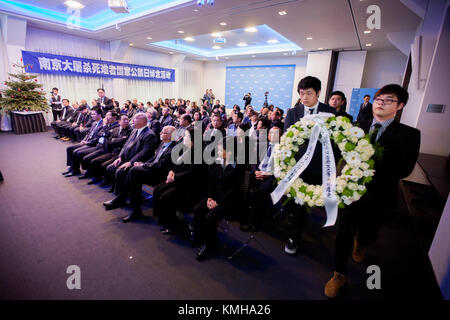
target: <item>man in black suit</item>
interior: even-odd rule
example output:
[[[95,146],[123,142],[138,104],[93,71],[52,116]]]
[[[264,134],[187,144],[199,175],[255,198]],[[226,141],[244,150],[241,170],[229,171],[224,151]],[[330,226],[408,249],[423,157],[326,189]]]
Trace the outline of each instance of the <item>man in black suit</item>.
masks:
[[[59,132],[60,128],[61,127],[67,124],[74,111],[72,107],[71,107],[68,99],[63,99],[62,102],[63,107],[61,112],[60,119],[51,122],[51,126],[54,130],[56,134],[55,139],[60,139],[61,137]]]
[[[356,122],[360,123],[363,119],[367,118],[367,121],[371,121],[373,118],[373,105],[369,102],[370,100],[370,95],[365,95],[364,98],[364,102],[360,105],[360,109],[357,116]]]
[[[97,100],[97,106],[101,108],[103,116],[104,115],[106,115],[106,112],[113,109],[114,108],[113,101],[107,97],[105,95],[105,90],[102,88],[97,89],[97,90],[99,98]]]
[[[321,92],[321,83],[319,79],[311,76],[307,76],[300,81],[298,85],[298,91],[302,104],[296,106],[288,110],[285,121],[284,132],[293,124],[294,124],[306,114],[317,114],[321,112],[336,114],[336,110],[330,106],[320,103],[318,99]],[[286,253],[292,255],[296,254],[301,238],[301,234],[307,220],[308,216],[305,206],[300,206],[291,201],[285,205],[289,218],[289,236],[285,248]],[[306,183],[315,184],[322,184],[322,152],[320,142],[318,142],[312,159],[308,167],[300,176]],[[297,162],[308,148],[306,143],[301,146],[299,151],[296,157]]]
[[[104,203],[105,208],[108,210],[114,209],[124,205],[128,193],[131,193],[131,204],[133,208],[133,212],[128,216],[123,219],[123,222],[128,222],[139,218],[143,216],[141,207],[142,201],[142,185],[147,184],[152,186],[156,186],[165,180],[172,165],[172,160],[171,153],[173,148],[176,143],[173,139],[172,133],[176,130],[174,126],[165,126],[161,132],[161,143],[153,156],[147,162],[135,162],[134,166],[128,172],[127,178],[123,180],[123,181],[117,196],[113,199]]]
[[[91,112],[87,112],[83,117],[81,124],[73,130],[76,138],[76,141],[81,141],[86,136],[90,129],[94,121],[91,117]]]
[[[160,119],[159,120],[161,129],[166,126],[172,126],[174,125],[174,121],[172,116],[170,113],[170,108],[168,107],[163,107],[162,111],[162,115]]]
[[[121,151],[118,158],[111,164],[107,168],[107,174],[112,183],[111,192],[115,191],[116,193],[120,193],[123,182],[127,175],[128,170],[134,166],[135,162],[140,162],[145,161],[153,155],[157,146],[157,140],[153,131],[147,127],[147,116],[143,113],[139,113],[134,116],[134,129]]]
[[[50,102],[52,110],[53,117],[53,121],[56,121],[58,118],[58,116],[61,120],[62,110],[62,104],[61,97],[58,93],[58,88],[53,88],[52,91],[52,95],[50,99]]]
[[[325,286],[325,296],[332,298],[338,295],[339,289],[346,283],[347,263],[350,254],[355,262],[361,263],[364,258],[366,247],[375,242],[384,216],[391,209],[396,206],[399,181],[407,176],[412,172],[418,157],[420,146],[420,131],[416,129],[400,123],[395,120],[396,113],[404,107],[408,100],[408,92],[397,84],[390,84],[380,89],[375,95],[372,120],[363,119],[360,126],[365,133],[369,133],[372,142],[383,148],[382,158],[375,159],[375,174],[372,181],[367,185],[367,191],[361,198],[344,209],[338,214],[335,249],[334,275]]]
[[[114,111],[108,111],[105,116],[103,120],[103,125],[98,134],[98,141],[95,145],[76,152],[77,157],[77,161],[81,163],[82,168],[86,170],[84,174],[79,177],[79,179],[86,179],[92,177],[91,173],[87,170],[86,163],[90,162],[91,160],[104,153],[105,151],[107,141],[112,133],[113,129],[119,126],[117,119],[117,113]]]
[[[73,142],[77,142],[77,137],[75,133],[75,130],[80,127],[83,123],[84,120],[90,118],[90,112],[87,106],[85,105],[80,105],[77,110],[77,114],[72,116],[71,120],[69,120],[73,122],[69,125],[71,126],[66,126],[64,129],[64,136],[68,138]],[[68,141],[67,139],[64,140]]]
[[[242,185],[245,173],[245,165],[236,164],[237,146],[236,137],[230,136],[224,138],[218,148],[217,161],[208,166],[208,183],[207,196],[198,203],[194,208],[194,243],[200,246],[195,256],[197,260],[201,261],[206,258],[214,247],[217,236],[217,222],[224,218],[236,213],[242,202]]]
[[[105,180],[102,185],[104,186],[109,185],[109,181],[107,179],[105,175],[107,166],[113,163],[118,157],[122,148],[127,140],[130,136],[132,129],[129,125],[129,120],[127,115],[122,115],[119,123],[119,127],[114,128],[111,133],[104,146],[104,153],[96,157],[89,161],[83,161],[82,164],[84,168],[90,172],[93,177],[87,184],[93,184],[99,181],[101,177],[105,176]]]
[[[67,155],[67,165],[70,167],[62,174],[66,177],[71,177],[80,174],[80,161],[79,157],[77,153],[85,150],[97,144],[99,137],[99,133],[103,125],[102,114],[100,108],[93,108],[91,111],[91,117],[94,121],[88,133],[79,144],[72,145],[66,149]]]
[[[246,94],[243,98],[243,99],[245,102],[244,108],[251,104],[252,99],[251,94],[250,92]]]

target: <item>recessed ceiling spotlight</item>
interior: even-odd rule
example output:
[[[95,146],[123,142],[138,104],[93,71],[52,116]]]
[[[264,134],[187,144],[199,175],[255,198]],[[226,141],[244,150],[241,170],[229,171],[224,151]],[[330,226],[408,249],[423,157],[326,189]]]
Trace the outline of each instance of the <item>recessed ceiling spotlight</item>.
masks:
[[[133,46],[134,44],[133,43],[129,43],[129,46]]]
[[[196,40],[192,37],[185,37],[184,40],[190,42],[194,41]]]
[[[366,30],[365,29],[364,34],[370,34],[371,32],[371,30]]]
[[[218,32],[213,32],[215,33],[211,33],[211,36],[216,37],[222,37],[222,34]]]
[[[272,40],[268,40],[267,43],[272,44],[274,44],[280,42],[276,39],[270,39]]]
[[[146,37],[147,40],[152,40],[152,37]]]
[[[198,12],[199,10],[198,9],[194,9],[194,12]]]
[[[170,55],[171,53],[171,55],[175,53],[171,52],[169,52]]]
[[[182,30],[180,30],[176,32],[179,32],[177,33],[184,34],[184,31]]]
[[[288,53],[284,53],[284,55],[288,55]]]
[[[256,56],[257,55],[252,55],[252,58],[255,58]]]
[[[222,26],[226,26],[228,24],[225,22],[220,22],[221,27]]]
[[[212,48],[216,50],[218,50],[222,48],[219,46],[213,46]]]
[[[366,46],[367,47],[371,47],[373,45],[371,43],[367,43]]]
[[[283,10],[284,11],[279,11],[278,14],[282,16],[285,15],[287,15],[287,12]]]
[[[314,38],[310,37],[307,37],[306,40],[312,40]]]
[[[318,50],[322,50],[325,49],[321,47],[319,48],[318,49]]]
[[[242,47],[247,46],[247,43],[243,42],[241,42],[237,44],[237,46]]]
[[[254,27],[248,27],[250,28],[245,28],[246,33],[247,32],[249,32],[253,33],[258,31],[258,29]]]
[[[226,60],[230,59],[228,58],[230,57],[225,57]]]
[[[81,9],[85,7],[84,5],[77,1],[76,1],[68,0],[70,1],[65,1],[64,4],[68,7],[75,9]]]

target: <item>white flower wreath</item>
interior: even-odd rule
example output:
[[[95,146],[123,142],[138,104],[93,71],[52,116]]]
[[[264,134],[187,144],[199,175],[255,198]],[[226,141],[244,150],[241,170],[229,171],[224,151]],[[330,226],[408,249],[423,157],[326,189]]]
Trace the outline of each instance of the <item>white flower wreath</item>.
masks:
[[[351,124],[348,118],[340,116],[338,117],[333,116],[327,119],[325,123],[325,127],[328,131],[332,142],[336,144],[341,152],[342,157],[338,162],[338,168],[341,161],[346,161],[341,171],[341,175],[336,177],[336,195],[338,199],[338,207],[342,208],[360,199],[363,194],[367,191],[365,185],[370,182],[374,173],[374,161],[372,157],[376,151],[370,142],[369,136],[365,134],[362,129]],[[274,151],[275,164],[274,175],[278,181],[282,180],[297,162],[295,158],[300,146],[310,137],[313,127],[316,123],[314,120],[303,118],[291,126],[281,138],[279,143]],[[288,199],[293,199],[297,204],[312,207],[316,206],[320,207],[324,206],[324,201],[322,193],[322,185],[312,185],[305,183],[300,177],[295,179],[285,193]]]

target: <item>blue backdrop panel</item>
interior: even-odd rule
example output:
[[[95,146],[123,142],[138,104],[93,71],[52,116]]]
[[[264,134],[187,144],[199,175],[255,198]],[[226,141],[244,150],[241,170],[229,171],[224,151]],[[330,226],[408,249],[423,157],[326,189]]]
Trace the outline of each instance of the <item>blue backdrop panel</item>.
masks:
[[[260,110],[264,102],[264,92],[269,91],[268,99],[268,103],[285,110],[291,107],[292,101],[292,93],[294,81],[295,69],[295,65],[262,65],[258,66],[235,66],[226,68],[226,81],[225,104],[228,108],[236,104],[242,108],[244,104],[243,98],[246,93],[250,92],[252,96],[252,100],[251,104],[255,110]]]
[[[352,94],[349,108],[347,112],[348,114],[352,115],[355,121],[356,121],[360,106],[364,101],[364,96],[366,95],[370,95],[370,103],[373,103],[373,99],[375,94],[379,89],[375,88],[355,88],[352,90]]]

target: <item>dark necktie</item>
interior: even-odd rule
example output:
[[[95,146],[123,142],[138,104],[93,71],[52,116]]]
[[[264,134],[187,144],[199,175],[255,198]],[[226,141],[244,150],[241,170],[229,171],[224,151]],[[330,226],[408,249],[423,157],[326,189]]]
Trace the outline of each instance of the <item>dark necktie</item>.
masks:
[[[309,109],[310,114],[313,114],[314,110],[315,109]]]
[[[379,130],[382,126],[380,123],[375,123],[374,126],[374,130],[372,131],[370,140],[373,145],[376,141],[376,140]]]

